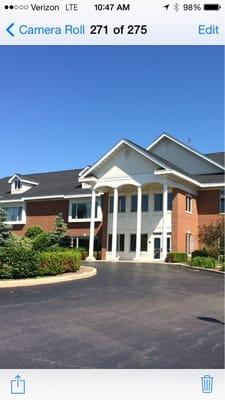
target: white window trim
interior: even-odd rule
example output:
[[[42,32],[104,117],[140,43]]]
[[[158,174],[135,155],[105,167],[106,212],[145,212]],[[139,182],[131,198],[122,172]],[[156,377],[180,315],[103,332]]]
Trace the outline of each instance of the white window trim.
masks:
[[[221,211],[221,199],[223,198],[225,202],[225,192],[224,190],[222,195],[222,191],[220,191],[219,204],[219,214],[224,215],[225,213],[225,211]]]
[[[192,214],[193,205],[192,203],[193,199],[191,195],[189,194],[188,193],[185,197],[185,212],[189,214]],[[187,200],[188,196],[190,199],[190,210],[187,210]]]
[[[26,211],[25,204],[22,204],[18,202],[19,203],[5,203],[1,206],[3,209],[6,208],[11,208],[22,207],[22,219],[19,221],[5,221],[5,224],[14,225],[25,225],[26,223]]]
[[[84,222],[90,222],[91,220],[91,218],[75,218],[77,219],[72,218],[72,206],[73,204],[82,203],[86,203],[88,199],[87,198],[81,198],[81,197],[78,199],[71,199],[69,202],[69,212],[68,221],[69,223]],[[96,197],[96,201],[98,205],[97,208],[97,217],[95,218],[95,222],[101,222],[102,220],[102,211],[100,201],[100,197]],[[90,198],[90,203],[91,201],[91,196]]]

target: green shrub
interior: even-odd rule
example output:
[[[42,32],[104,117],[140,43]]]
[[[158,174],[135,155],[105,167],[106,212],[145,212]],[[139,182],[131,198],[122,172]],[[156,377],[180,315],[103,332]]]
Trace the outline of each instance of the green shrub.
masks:
[[[96,260],[101,260],[101,251],[94,251],[94,254],[93,254]]]
[[[37,236],[42,233],[43,233],[43,231],[41,227],[36,225],[35,225],[33,226],[32,226],[28,228],[27,229],[25,235],[28,238],[34,239]]]
[[[223,262],[222,265],[221,271],[223,271],[224,273],[225,269],[225,262]]]
[[[12,234],[7,243],[7,247],[9,247],[13,249],[16,248],[18,248],[26,250],[32,250],[33,246],[33,243],[31,239],[26,237],[19,237],[15,235]]]
[[[79,249],[75,249],[73,250],[78,250],[79,251],[81,255],[81,259],[84,260],[86,260],[87,256],[88,258],[88,253],[86,249],[82,247],[77,248]]]
[[[192,258],[199,257],[208,257],[209,255],[208,251],[204,248],[200,250],[194,250],[196,251],[192,252]]]
[[[198,267],[207,268],[215,268],[216,264],[216,260],[214,258],[210,257],[203,257],[199,256],[201,257],[195,257],[191,259],[188,263],[189,265]]]
[[[52,237],[51,234],[52,233],[42,233],[38,235],[33,239],[33,249],[37,251],[42,251],[46,250],[50,247],[55,244],[55,242]]]
[[[81,262],[81,256],[80,252],[72,250],[65,250],[67,251],[45,252],[40,253],[40,263],[38,271],[38,275],[44,276],[45,275],[54,275],[61,274],[67,272],[75,272],[79,270]]]
[[[186,262],[187,260],[187,254],[185,253],[172,252],[167,254],[167,258],[166,261],[168,262],[177,263],[182,262]]]
[[[19,279],[33,277],[37,276],[38,269],[39,265],[39,254],[34,252],[30,249],[25,248],[22,246],[18,246],[14,247],[12,246],[1,249],[0,254],[0,278],[4,279],[8,278],[9,279],[13,278],[14,279]]]

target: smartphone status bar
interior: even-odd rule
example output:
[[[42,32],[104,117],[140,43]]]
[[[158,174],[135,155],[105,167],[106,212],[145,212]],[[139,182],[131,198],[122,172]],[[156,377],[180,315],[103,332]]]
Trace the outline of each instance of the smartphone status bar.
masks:
[[[99,45],[103,44],[122,45],[136,45],[185,44],[207,45],[212,44],[219,45],[224,44],[224,7],[219,3],[211,3],[199,2],[194,3],[162,2],[155,1],[154,4],[147,4],[145,0],[131,1],[126,3],[120,2],[113,2],[91,3],[87,1],[72,3],[65,1],[59,2],[52,0],[45,2],[6,1],[0,7],[1,13],[0,44],[11,45],[59,44],[78,45]]]

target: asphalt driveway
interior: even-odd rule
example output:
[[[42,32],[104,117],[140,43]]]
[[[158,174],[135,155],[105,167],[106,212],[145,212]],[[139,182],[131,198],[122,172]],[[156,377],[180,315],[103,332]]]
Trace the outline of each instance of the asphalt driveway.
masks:
[[[117,264],[95,263],[98,269],[98,276],[86,280],[31,288],[0,289],[0,368],[153,368],[224,368],[224,328],[223,315],[224,293],[224,278],[222,274],[193,270],[183,267],[166,265],[121,263]]]

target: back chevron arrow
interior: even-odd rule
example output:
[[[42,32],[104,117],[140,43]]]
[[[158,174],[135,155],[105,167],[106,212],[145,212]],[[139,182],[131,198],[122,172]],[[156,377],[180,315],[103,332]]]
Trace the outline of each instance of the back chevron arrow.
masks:
[[[6,29],[6,30],[13,38],[15,36],[13,32],[12,33],[11,28],[16,24],[13,23],[9,25]]]

